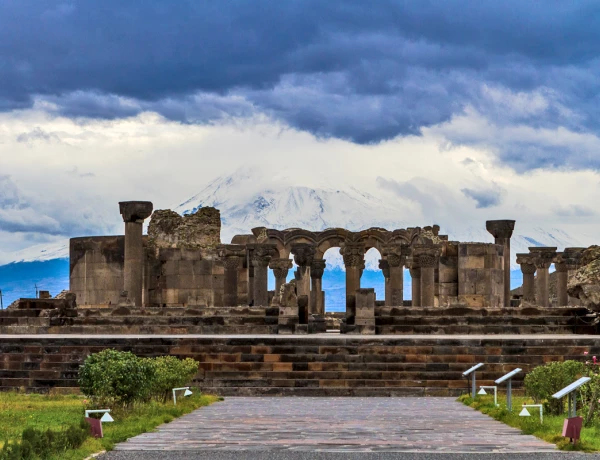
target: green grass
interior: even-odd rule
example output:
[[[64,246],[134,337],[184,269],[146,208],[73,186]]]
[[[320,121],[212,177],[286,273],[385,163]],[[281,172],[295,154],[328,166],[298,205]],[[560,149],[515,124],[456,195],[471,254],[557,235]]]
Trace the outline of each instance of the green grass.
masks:
[[[561,436],[563,425],[566,415],[556,416],[544,415],[542,424],[540,424],[539,409],[529,407],[530,417],[519,417],[522,404],[533,404],[533,399],[520,396],[513,396],[513,409],[510,413],[505,406],[505,395],[498,394],[499,407],[494,406],[493,395],[479,396],[474,400],[468,395],[463,395],[459,399],[462,403],[494,418],[510,426],[521,429],[523,433],[533,435],[548,442],[556,444],[559,450],[593,452],[600,451],[600,426],[596,424],[591,427],[582,427],[581,438],[574,446],[568,439]]]
[[[82,459],[96,452],[112,449],[115,444],[142,433],[151,431],[160,424],[169,422],[182,415],[220,400],[220,398],[210,395],[203,395],[196,390],[192,396],[178,399],[176,407],[171,400],[165,404],[153,402],[137,406],[129,411],[115,409],[110,412],[116,422],[103,424],[104,439],[88,438],[79,449],[63,452],[54,458],[73,460]],[[0,445],[7,439],[14,440],[19,439],[24,428],[33,427],[44,431],[49,428],[56,431],[78,422],[84,417],[84,397],[75,395],[59,396],[52,396],[32,394],[19,394],[13,393],[0,393],[0,431],[2,438]]]

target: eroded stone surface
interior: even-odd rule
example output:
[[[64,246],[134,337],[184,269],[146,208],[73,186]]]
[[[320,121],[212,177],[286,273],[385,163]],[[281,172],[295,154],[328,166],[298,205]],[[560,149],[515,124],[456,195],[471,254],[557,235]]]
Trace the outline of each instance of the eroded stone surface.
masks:
[[[160,248],[215,249],[220,243],[220,232],[221,226],[220,211],[212,207],[199,208],[194,214],[182,216],[171,210],[157,210],[153,213],[148,230],[149,245]]]

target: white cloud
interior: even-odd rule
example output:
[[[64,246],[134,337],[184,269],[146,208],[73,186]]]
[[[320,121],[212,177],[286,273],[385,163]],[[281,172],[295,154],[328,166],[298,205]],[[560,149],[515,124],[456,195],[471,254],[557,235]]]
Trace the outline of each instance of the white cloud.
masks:
[[[174,207],[199,191],[215,177],[233,172],[247,165],[264,169],[270,175],[302,185],[352,186],[388,200],[404,214],[398,218],[415,226],[438,223],[451,238],[468,235],[467,229],[478,229],[473,238],[490,240],[484,228],[486,219],[513,218],[517,220],[517,229],[556,228],[592,239],[600,218],[594,211],[594,203],[600,201],[599,175],[593,170],[535,170],[522,175],[498,161],[494,144],[504,139],[527,140],[541,147],[577,143],[588,151],[598,151],[600,142],[595,136],[572,132],[560,127],[553,130],[515,125],[500,127],[482,117],[473,109],[447,123],[423,131],[423,137],[409,136],[374,145],[359,145],[337,139],[319,139],[263,117],[236,119],[210,125],[180,124],[148,112],[135,117],[111,121],[76,119],[55,116],[39,109],[0,114],[0,175],[10,175],[20,195],[27,198],[28,211],[2,207],[0,217],[31,226],[31,232],[19,234],[0,228],[0,255],[35,244],[56,241],[52,233],[58,231],[70,236],[122,232],[122,224],[116,203],[121,200],[152,200],[157,208]],[[496,189],[502,195],[492,206],[476,208],[477,202],[461,190],[475,191],[477,196]],[[534,96],[518,96],[510,104],[524,111],[528,104],[543,106],[542,96]],[[462,136],[471,136],[481,140],[477,147],[462,146],[452,141]],[[26,134],[35,141],[20,142]]]

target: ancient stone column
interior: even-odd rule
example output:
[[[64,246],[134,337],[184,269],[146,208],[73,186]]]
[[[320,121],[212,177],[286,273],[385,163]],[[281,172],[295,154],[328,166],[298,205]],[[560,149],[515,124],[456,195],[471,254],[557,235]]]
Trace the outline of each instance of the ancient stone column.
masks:
[[[421,268],[421,300],[420,305],[426,307],[433,307],[435,304],[435,271],[440,255],[440,248],[435,246],[427,245],[415,245],[413,248],[413,257],[418,259],[418,263]]]
[[[390,286],[390,267],[388,261],[385,259],[380,259],[378,265],[381,270],[384,277],[385,295],[385,306],[393,306],[392,302]]]
[[[311,287],[311,297],[310,314],[325,315],[325,304],[324,293],[322,289],[322,279],[326,265],[326,259],[313,259],[310,267]]]
[[[495,244],[504,245],[504,307],[510,307],[510,265],[511,261],[510,250],[510,241],[515,225],[515,220],[491,220],[486,222],[486,230],[493,235],[495,239]]]
[[[287,258],[272,258],[270,262],[269,261],[269,266],[273,271],[275,278],[275,294],[277,295],[280,291],[282,285],[286,283],[287,278],[289,270],[293,267],[293,263],[291,259]]]
[[[421,306],[421,268],[419,265],[419,261],[412,255],[407,261],[407,266],[409,269],[411,277],[411,293],[412,299],[411,304],[413,307],[417,306]]]
[[[153,203],[145,201],[130,201],[128,202],[119,202],[120,212],[125,223],[124,273],[124,277],[123,290],[127,292],[128,299],[132,301],[135,306],[142,307],[143,292],[143,272],[144,262],[143,243],[142,239],[143,233],[143,221],[151,215],[153,210]]]
[[[563,257],[566,263],[567,269],[567,280],[571,278],[580,267],[580,263],[582,254],[585,248],[581,247],[569,247],[564,249],[563,253]],[[580,305],[580,300],[574,297],[568,296],[568,305]]]
[[[536,304],[546,308],[550,306],[549,291],[548,279],[549,275],[549,268],[556,255],[556,247],[529,247],[530,253],[535,255],[535,263],[537,271],[536,290]]]
[[[265,307],[269,305],[268,292],[268,266],[272,257],[277,254],[277,249],[275,244],[252,244],[252,265],[254,268],[254,306],[258,306]]]
[[[218,256],[222,259],[224,266],[224,294],[223,298],[224,306],[228,306],[232,307],[238,305],[238,278],[239,268],[241,265],[246,254],[246,249],[244,245],[227,244],[219,246],[218,251]]]
[[[390,306],[397,306],[402,307],[404,301],[403,296],[404,266],[406,258],[403,254],[401,245],[390,245],[382,249],[385,255],[389,266],[389,282]],[[387,300],[387,292],[386,295],[386,305],[388,305]]]
[[[365,264],[364,260],[365,248],[363,243],[345,242],[339,253],[343,256],[346,272],[346,320],[348,324],[353,324],[356,308],[356,302],[355,293],[360,287],[360,276]]]
[[[520,266],[523,276],[523,302],[535,303],[535,274],[536,270],[535,259],[533,255],[525,253],[516,254],[517,258],[517,262]]]
[[[253,247],[255,243],[247,244],[247,255],[246,261],[248,281],[248,287],[247,300],[249,306],[255,305],[254,300],[254,267],[252,261],[254,251]]]
[[[567,261],[565,257],[564,258],[564,253],[561,252],[556,254],[556,256],[553,262],[555,266],[557,279],[557,306],[567,306],[568,304],[567,283],[568,285],[568,272]]]
[[[311,305],[310,300],[310,267],[313,260],[316,249],[314,245],[306,243],[298,243],[292,245],[291,252],[294,256],[294,261],[298,267],[296,279],[297,279],[297,293],[298,297],[305,295],[308,297],[308,305]]]

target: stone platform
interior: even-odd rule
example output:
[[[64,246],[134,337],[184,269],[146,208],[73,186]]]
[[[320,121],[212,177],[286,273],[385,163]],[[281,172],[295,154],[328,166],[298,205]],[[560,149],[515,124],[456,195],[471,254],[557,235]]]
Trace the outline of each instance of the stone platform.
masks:
[[[525,370],[514,380],[514,387],[518,389],[525,374],[534,367],[552,361],[583,358],[583,351],[600,356],[600,340],[593,335],[499,335],[492,336],[460,335],[448,336],[416,335],[346,336],[338,334],[320,334],[300,336],[268,335],[48,335],[0,335],[0,390],[7,390],[22,387],[30,391],[44,392],[74,389],[77,385],[77,374],[79,366],[89,354],[108,348],[131,351],[140,356],[174,355],[181,358],[190,357],[200,362],[200,370],[194,383],[206,392],[223,395],[326,396],[452,396],[466,392],[469,384],[462,376],[462,372],[477,362],[486,363],[477,377],[480,384],[487,385],[517,366]]]
[[[148,308],[120,307],[56,309],[42,309],[26,304],[28,308],[23,308],[0,311],[0,334],[235,334],[277,334],[279,330],[278,322],[280,313],[278,307],[182,307]],[[507,308],[476,308],[458,305],[451,307],[375,307],[374,316],[375,325],[371,332],[378,335],[435,334],[598,334],[597,315],[581,307],[558,307],[546,308],[534,306]],[[344,314],[328,315],[326,327],[321,316],[323,328],[337,327],[347,334],[361,334],[360,327],[343,322]]]

